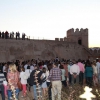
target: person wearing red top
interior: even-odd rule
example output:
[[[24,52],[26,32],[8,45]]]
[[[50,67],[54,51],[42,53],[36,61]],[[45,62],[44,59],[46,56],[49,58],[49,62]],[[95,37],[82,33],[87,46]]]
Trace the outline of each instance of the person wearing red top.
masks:
[[[78,60],[78,65],[80,70],[79,77],[79,84],[82,85],[83,85],[84,72],[85,70],[84,65],[85,64],[81,63],[81,59]]]
[[[15,96],[16,99],[18,99],[18,95],[19,91],[17,84],[19,79],[19,73],[18,72],[15,64],[11,64],[9,65],[10,73],[9,71],[7,75],[8,85],[8,92],[7,90],[8,94],[8,100],[13,100],[11,99]],[[12,90],[15,90],[15,93],[12,92]],[[13,97],[12,98],[12,96],[13,96]]]

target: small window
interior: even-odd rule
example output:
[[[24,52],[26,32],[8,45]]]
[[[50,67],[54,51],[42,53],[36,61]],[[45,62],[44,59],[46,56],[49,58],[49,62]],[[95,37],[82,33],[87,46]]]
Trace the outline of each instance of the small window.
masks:
[[[78,41],[79,46],[80,45],[82,45],[82,40],[80,38]]]

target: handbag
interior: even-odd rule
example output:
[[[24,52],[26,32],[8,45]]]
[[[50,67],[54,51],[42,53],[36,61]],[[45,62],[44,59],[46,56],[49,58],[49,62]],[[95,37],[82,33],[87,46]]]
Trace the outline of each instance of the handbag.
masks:
[[[22,91],[22,85],[20,81],[20,79],[18,79],[17,85],[19,90]],[[18,73],[17,74],[18,76]]]
[[[21,92],[22,90],[22,85],[20,81],[20,79],[17,83],[18,88]]]

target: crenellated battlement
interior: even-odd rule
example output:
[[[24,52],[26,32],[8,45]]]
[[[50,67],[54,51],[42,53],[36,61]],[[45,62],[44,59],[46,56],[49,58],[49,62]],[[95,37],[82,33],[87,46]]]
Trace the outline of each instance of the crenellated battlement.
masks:
[[[60,41],[73,42],[80,44],[78,45],[83,45],[88,48],[88,29],[86,28],[87,29],[80,28],[82,29],[75,28],[77,29],[71,28],[73,29],[69,29],[67,32],[67,33],[66,37],[62,38],[55,38],[55,41]]]
[[[77,29],[71,28],[73,29],[69,29],[66,34],[66,40],[70,42],[75,42],[81,45],[85,45],[83,46],[88,47],[88,29],[86,28],[87,29],[80,28],[82,29],[76,28]]]
[[[100,58],[100,48],[89,48],[89,51],[94,55],[99,58]]]
[[[75,28],[77,29],[71,28],[73,29],[69,29],[67,32],[67,36],[65,37],[68,37],[72,35],[88,35],[88,29],[86,28],[87,29],[80,28],[82,29]]]

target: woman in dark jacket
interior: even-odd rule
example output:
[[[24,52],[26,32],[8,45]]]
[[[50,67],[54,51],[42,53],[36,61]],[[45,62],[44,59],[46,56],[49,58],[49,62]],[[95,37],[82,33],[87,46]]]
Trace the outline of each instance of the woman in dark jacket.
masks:
[[[88,60],[87,59],[85,67],[85,71],[86,83],[89,87],[91,87],[93,82],[93,69],[90,61]]]

